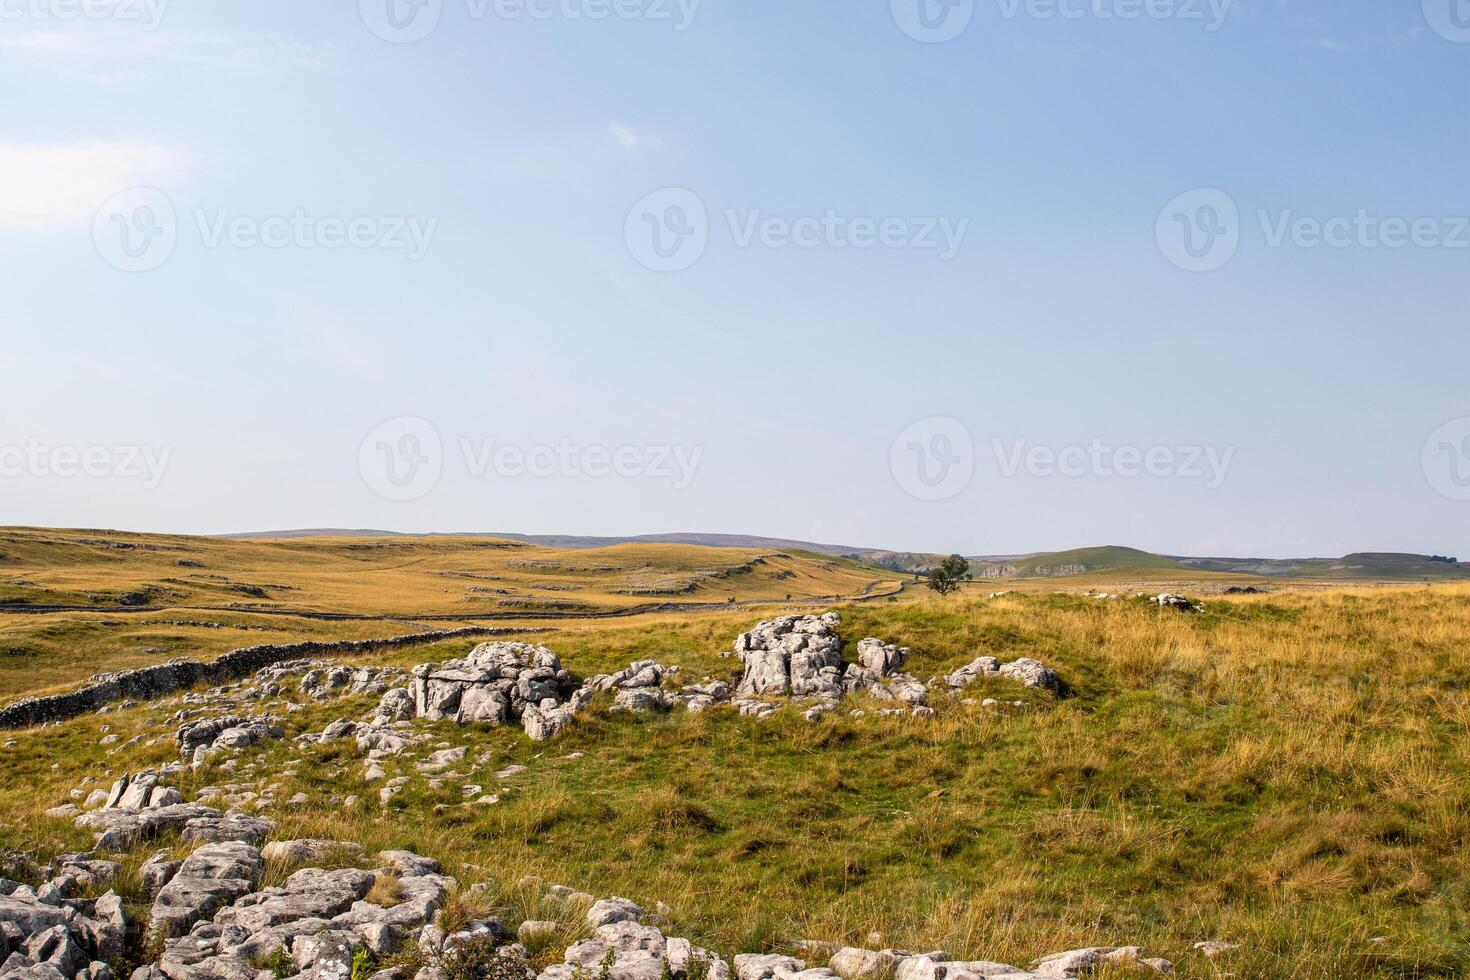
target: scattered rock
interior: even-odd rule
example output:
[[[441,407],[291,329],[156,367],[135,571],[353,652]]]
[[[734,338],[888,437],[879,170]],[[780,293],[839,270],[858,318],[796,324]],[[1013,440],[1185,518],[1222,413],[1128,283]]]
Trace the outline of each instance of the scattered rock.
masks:
[[[641,919],[644,913],[641,907],[627,899],[617,897],[598,901],[593,904],[586,914],[587,924],[594,929],[619,922],[636,922]]]

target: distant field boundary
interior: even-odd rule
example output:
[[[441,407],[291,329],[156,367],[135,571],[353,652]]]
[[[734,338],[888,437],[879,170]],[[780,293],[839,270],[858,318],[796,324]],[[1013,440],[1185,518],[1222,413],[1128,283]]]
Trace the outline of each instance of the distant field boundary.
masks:
[[[0,709],[0,728],[24,728],[69,719],[94,711],[111,702],[124,699],[152,699],[203,683],[220,683],[249,676],[262,667],[289,660],[318,656],[355,654],[425,645],[469,636],[515,635],[540,631],[535,629],[483,627],[467,627],[458,629],[431,631],[379,639],[336,641],[307,641],[290,644],[259,645],[232,650],[209,662],[182,659],[127,671],[95,675],[87,685],[63,694],[25,698]]]

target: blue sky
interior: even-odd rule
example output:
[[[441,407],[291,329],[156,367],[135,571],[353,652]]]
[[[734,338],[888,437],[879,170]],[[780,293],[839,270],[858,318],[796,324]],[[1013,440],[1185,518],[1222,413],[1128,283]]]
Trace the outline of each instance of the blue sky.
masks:
[[[611,533],[693,530],[760,533],[884,547],[1002,553],[1120,542],[1171,553],[1288,556],[1388,549],[1470,555],[1470,390],[1465,386],[1470,146],[1470,4],[1305,0],[1151,0],[1060,0],[859,0],[844,4],[647,0],[588,0],[502,0],[208,3],[104,0],[77,17],[78,0],[0,0],[0,322],[8,367],[0,394],[0,522],[206,532],[308,526]],[[675,252],[671,272],[649,267],[649,234],[692,226],[702,247]],[[919,2],[952,39],[932,43],[910,35]],[[387,3],[422,39],[380,38]],[[1386,220],[1419,227],[1420,241],[1389,248]],[[1206,252],[1195,272],[1170,228]],[[1312,228],[1336,220],[1337,245],[1321,244]],[[77,473],[68,450],[97,464]]]

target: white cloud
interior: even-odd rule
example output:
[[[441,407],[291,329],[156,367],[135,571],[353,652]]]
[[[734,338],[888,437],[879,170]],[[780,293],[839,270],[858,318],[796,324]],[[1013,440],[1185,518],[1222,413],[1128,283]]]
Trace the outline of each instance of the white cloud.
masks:
[[[634,148],[639,144],[640,139],[637,133],[625,127],[615,124],[609,124],[609,131],[617,142],[625,148]]]
[[[15,227],[33,230],[91,220],[99,206],[116,193],[129,188],[169,182],[192,168],[192,155],[185,149],[141,142],[82,142],[56,145],[0,143],[0,171],[6,178],[0,181],[0,227]]]
[[[662,145],[662,141],[657,137],[644,135],[628,127],[615,123],[610,123],[608,127],[609,132],[617,143],[625,149],[633,149],[641,146],[656,147]]]

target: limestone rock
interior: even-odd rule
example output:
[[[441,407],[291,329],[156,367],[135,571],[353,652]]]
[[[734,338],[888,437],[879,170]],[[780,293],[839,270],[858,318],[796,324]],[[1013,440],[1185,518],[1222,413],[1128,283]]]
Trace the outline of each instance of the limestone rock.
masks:
[[[1035,660],[1027,658],[1022,658],[999,667],[999,674],[1017,680],[1027,687],[1044,689],[1056,693],[1062,693],[1063,687],[1060,678],[1054,670]]]
[[[343,841],[316,839],[297,839],[299,840],[277,841],[265,845],[261,850],[261,855],[264,860],[288,864],[300,864],[317,861],[322,861],[334,855],[361,856],[363,849],[361,845]]]
[[[264,868],[259,852],[255,847],[239,842],[205,844],[183,861],[177,873],[160,891],[152,906],[151,927],[166,937],[184,935],[194,923],[211,917],[227,904],[252,891],[259,882]]]
[[[595,902],[588,911],[586,915],[587,924],[594,929],[614,923],[629,921],[636,922],[643,917],[644,912],[641,907],[627,899],[614,897]]]

